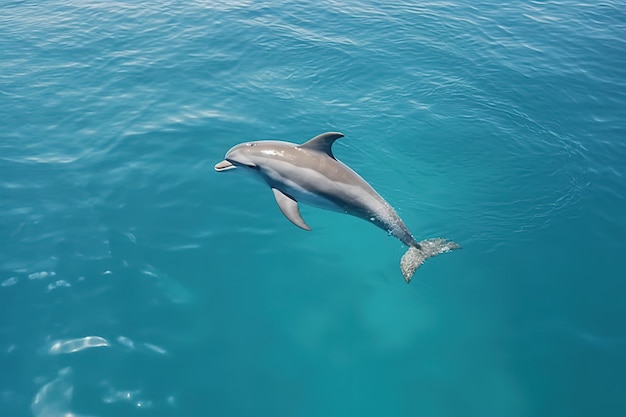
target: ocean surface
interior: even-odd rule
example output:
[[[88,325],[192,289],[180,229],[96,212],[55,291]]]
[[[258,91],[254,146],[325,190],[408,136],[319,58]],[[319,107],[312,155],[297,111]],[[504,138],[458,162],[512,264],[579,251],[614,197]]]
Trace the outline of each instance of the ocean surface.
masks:
[[[626,1],[355,1],[1,0],[0,9],[0,417],[239,416],[512,416],[626,416]],[[236,172],[216,173],[213,167],[233,145],[250,140],[275,139],[301,143],[326,130],[344,133],[333,153],[371,183],[396,209],[417,239],[444,237],[458,242],[464,249],[428,260],[407,286],[398,263],[406,248],[397,240],[358,218],[305,206],[300,209],[312,232],[297,229],[281,214],[268,187]]]

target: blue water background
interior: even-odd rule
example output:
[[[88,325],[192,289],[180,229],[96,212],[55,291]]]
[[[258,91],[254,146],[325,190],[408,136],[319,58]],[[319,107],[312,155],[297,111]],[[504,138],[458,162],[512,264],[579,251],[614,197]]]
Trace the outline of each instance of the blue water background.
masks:
[[[0,5],[0,416],[109,416],[626,416],[626,5],[624,1],[465,1],[427,2],[328,0],[305,1],[6,1]],[[296,228],[280,214],[269,189],[247,177],[212,171],[230,147],[242,141],[272,138],[300,142],[330,129],[347,135],[335,144],[335,155],[365,177],[398,211],[417,239],[440,236],[458,241],[464,249],[429,260],[406,286],[398,269],[403,245],[363,220],[307,207],[301,209],[312,233]]]

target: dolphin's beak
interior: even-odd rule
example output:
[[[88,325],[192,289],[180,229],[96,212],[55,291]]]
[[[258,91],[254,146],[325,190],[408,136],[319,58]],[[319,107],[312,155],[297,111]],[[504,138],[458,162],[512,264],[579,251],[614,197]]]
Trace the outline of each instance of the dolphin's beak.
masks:
[[[231,169],[235,169],[236,167],[235,165],[230,162],[226,160],[224,160],[215,165],[214,169],[218,172],[226,171]]]

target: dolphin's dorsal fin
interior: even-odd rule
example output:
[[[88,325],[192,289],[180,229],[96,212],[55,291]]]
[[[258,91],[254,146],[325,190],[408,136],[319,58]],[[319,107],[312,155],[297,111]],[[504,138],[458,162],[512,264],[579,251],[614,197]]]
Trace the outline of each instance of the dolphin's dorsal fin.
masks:
[[[336,132],[327,132],[319,135],[313,138],[301,145],[299,147],[316,150],[327,154],[331,157],[334,158],[332,151],[332,145],[334,141],[344,136],[342,133]]]
[[[292,223],[301,228],[305,230],[310,231],[311,229],[302,218],[299,209],[297,201],[276,188],[272,188],[276,201],[281,211]]]

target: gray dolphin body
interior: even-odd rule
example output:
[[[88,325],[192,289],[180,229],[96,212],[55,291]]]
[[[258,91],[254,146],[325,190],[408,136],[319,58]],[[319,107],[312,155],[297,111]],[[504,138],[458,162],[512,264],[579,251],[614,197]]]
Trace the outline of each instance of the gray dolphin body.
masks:
[[[300,214],[298,201],[325,209],[346,213],[367,220],[397,238],[409,248],[401,260],[401,271],[408,284],[415,271],[427,258],[461,247],[454,242],[439,238],[416,241],[402,220],[388,202],[384,199],[362,178],[358,174],[335,158],[332,151],[332,143],[344,135],[336,132],[327,132],[313,138],[301,145],[279,141],[262,141],[242,143],[233,147],[226,153],[225,160],[215,165],[215,170],[220,172],[234,169],[248,171],[261,177],[271,188],[281,212],[295,225],[305,230],[311,230]]]

